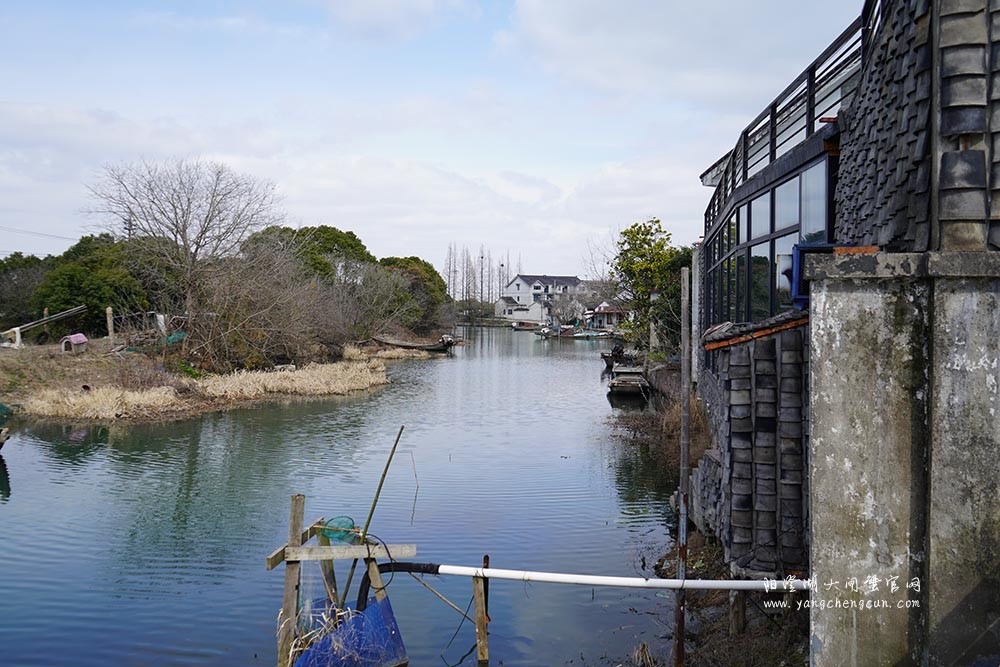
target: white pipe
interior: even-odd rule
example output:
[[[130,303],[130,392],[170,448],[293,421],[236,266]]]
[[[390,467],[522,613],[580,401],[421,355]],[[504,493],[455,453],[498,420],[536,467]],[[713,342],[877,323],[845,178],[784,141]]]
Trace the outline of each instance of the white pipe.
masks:
[[[438,574],[522,581],[616,587],[658,589],[735,590],[773,592],[785,592],[789,590],[808,590],[811,582],[802,579],[750,580],[648,579],[637,577],[625,577],[573,574],[459,566],[447,565],[439,565]]]

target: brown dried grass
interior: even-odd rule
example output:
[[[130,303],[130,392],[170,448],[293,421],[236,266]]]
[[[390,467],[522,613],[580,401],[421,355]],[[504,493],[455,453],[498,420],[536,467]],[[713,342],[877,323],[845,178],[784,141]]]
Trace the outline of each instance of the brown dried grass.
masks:
[[[343,347],[342,352],[342,357],[344,361],[362,361],[367,359],[368,355],[359,348],[355,346],[348,345]]]
[[[156,387],[136,391],[109,387],[98,387],[88,390],[68,390],[46,389],[27,399],[23,407],[27,413],[44,417],[108,420],[123,418],[140,418],[154,416],[162,412],[181,407],[182,402],[173,387]]]
[[[369,349],[365,350],[354,346],[345,346],[342,351],[342,358],[346,361],[361,361],[370,359],[397,360],[427,359],[431,357],[430,353],[424,350],[409,349],[401,348],[388,348],[377,350]]]
[[[276,394],[307,396],[340,395],[388,383],[384,365],[375,361],[358,362],[352,361],[332,364],[313,364],[294,371],[282,372],[254,371],[241,371],[231,374],[207,377],[198,382],[198,389],[204,396],[215,399],[238,400],[250,400]]]
[[[372,357],[385,360],[406,360],[426,359],[430,358],[431,354],[425,350],[421,350],[397,348],[389,348],[376,352]]]

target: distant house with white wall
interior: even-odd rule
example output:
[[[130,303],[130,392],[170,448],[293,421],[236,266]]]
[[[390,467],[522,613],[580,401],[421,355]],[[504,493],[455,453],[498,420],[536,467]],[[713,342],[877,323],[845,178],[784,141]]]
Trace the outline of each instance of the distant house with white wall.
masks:
[[[604,301],[593,310],[585,312],[584,316],[588,326],[592,328],[607,329],[611,329],[620,326],[627,317],[629,312],[619,306],[613,305],[606,301]]]
[[[525,304],[519,303],[514,299],[510,297],[504,296],[497,300],[495,304],[495,317],[509,320],[513,322],[525,322],[548,323],[548,318],[546,304],[543,302],[534,302]]]
[[[526,274],[517,274],[505,287],[501,296],[495,304],[495,316],[517,321],[548,322],[550,306],[553,302],[563,299],[580,302],[589,294],[589,289],[584,281],[575,276],[557,276]],[[582,305],[578,310],[583,311]]]

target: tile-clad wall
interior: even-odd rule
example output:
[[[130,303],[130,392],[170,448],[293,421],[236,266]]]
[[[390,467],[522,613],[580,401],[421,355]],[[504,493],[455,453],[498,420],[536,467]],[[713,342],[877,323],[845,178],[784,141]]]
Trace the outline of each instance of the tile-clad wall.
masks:
[[[860,85],[852,100],[839,111],[838,122],[841,134],[838,181],[835,192],[836,208],[836,242],[855,245],[877,245],[891,251],[926,251],[931,240],[930,218],[931,158],[929,116],[931,109],[932,73],[930,43],[930,3],[926,0],[883,0],[884,16],[881,30],[872,46],[862,72]]]
[[[807,569],[807,495],[805,470],[808,386],[806,370],[808,331],[805,325],[719,350],[718,375],[703,374],[709,386],[702,386],[717,451],[710,451],[696,466],[692,487],[695,497],[695,523],[719,537],[733,569],[779,574]]]
[[[993,79],[1000,70],[1000,2],[981,0],[940,0],[940,31],[938,40],[940,67],[939,196],[940,250],[982,250],[1000,247],[1000,164],[997,147],[1000,142],[1000,90]]]

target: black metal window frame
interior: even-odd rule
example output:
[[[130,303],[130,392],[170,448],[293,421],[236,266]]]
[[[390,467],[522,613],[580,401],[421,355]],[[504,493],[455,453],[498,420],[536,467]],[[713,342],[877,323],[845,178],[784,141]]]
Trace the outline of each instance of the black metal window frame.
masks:
[[[767,187],[732,203],[727,209],[727,216],[720,217],[713,226],[712,232],[703,245],[705,254],[703,282],[706,296],[705,327],[728,321],[738,322],[757,321],[776,314],[779,306],[776,302],[775,241],[790,235],[798,235],[801,229],[803,205],[803,191],[800,183],[798,199],[798,222],[776,229],[776,191],[793,180],[800,179],[804,173],[821,164],[826,164],[825,220],[826,242],[833,239],[833,193],[835,182],[835,162],[825,154],[800,167]],[[769,270],[767,315],[753,317],[753,278],[752,249],[766,243],[768,250],[767,255]],[[752,203],[761,197],[768,197],[768,233],[752,237],[753,220]],[[743,266],[738,265],[742,256]]]

